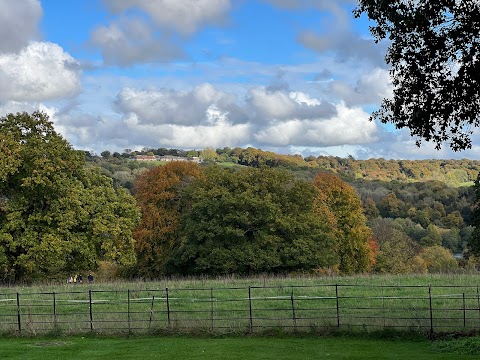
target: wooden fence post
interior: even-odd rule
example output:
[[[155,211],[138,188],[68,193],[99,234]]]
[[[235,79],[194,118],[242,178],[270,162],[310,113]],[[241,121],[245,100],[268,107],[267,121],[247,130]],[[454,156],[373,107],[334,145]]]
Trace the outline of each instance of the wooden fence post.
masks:
[[[465,293],[462,294],[463,298],[463,323],[465,329],[466,326],[466,302]]]

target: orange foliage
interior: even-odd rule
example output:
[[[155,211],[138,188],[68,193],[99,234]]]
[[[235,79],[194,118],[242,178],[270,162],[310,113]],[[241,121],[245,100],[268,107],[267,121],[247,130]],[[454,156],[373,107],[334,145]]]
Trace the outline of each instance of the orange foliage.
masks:
[[[363,211],[361,200],[354,188],[343,181],[337,176],[330,173],[319,173],[314,180],[313,185],[320,191],[319,202],[324,204],[334,216],[336,225],[335,235],[337,238],[337,247],[336,251],[340,261],[339,266],[340,271],[344,273],[356,273],[369,271],[373,264],[375,257],[374,249],[369,242],[372,237],[372,233],[366,224],[366,218]]]
[[[142,212],[142,217],[140,225],[134,232],[134,237],[136,241],[135,247],[137,254],[139,272],[145,274],[157,273],[161,274],[166,262],[170,257],[171,253],[179,241],[177,232],[180,219],[179,204],[179,191],[194,179],[201,176],[201,169],[195,162],[169,162],[164,166],[157,167],[144,172],[139,176],[134,185],[134,195]]]

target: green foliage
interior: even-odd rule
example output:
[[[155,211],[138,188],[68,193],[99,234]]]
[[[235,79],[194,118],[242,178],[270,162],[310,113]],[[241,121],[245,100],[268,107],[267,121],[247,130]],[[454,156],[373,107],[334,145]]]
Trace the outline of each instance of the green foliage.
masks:
[[[436,245],[431,247],[426,248],[419,256],[424,260],[427,267],[429,273],[446,273],[454,271],[458,268],[458,264],[450,251],[446,249],[441,246]]]
[[[399,274],[410,273],[420,273],[425,271],[418,262],[417,256],[421,248],[409,237],[395,226],[392,219],[384,219],[378,218],[372,222],[371,228],[378,245],[379,249],[374,266],[375,271],[381,273]]]
[[[451,1],[396,1],[360,0],[354,13],[357,18],[364,12],[372,22],[370,30],[376,41],[388,39],[389,45],[385,59],[391,66],[390,74],[393,80],[393,99],[384,99],[380,109],[371,116],[381,121],[395,124],[397,128],[408,128],[419,144],[422,140],[435,142],[437,149],[447,140],[454,151],[471,148],[471,126],[479,126],[480,98],[478,84],[480,80],[479,61],[480,4],[475,0]]]
[[[473,214],[472,219],[472,223],[475,227],[468,242],[468,248],[471,253],[476,256],[480,256],[480,173],[475,182],[474,190],[475,194],[475,201]]]
[[[184,244],[176,253],[173,262],[176,271],[186,274],[252,274],[266,272],[274,273],[305,270],[310,271],[319,267],[329,266],[335,263],[332,238],[327,234],[324,221],[312,211],[313,203],[316,191],[310,184],[296,180],[291,174],[268,169],[245,168],[235,172],[229,169],[217,167],[210,167],[205,170],[204,176],[198,179],[185,189],[183,199],[188,209],[183,215],[183,228]]]
[[[2,202],[0,209],[0,257],[2,261],[0,280],[29,280],[81,269],[94,268],[98,260],[105,258],[124,264],[130,264],[134,262],[132,229],[136,226],[139,214],[133,198],[123,189],[115,190],[110,179],[100,174],[98,170],[85,169],[84,154],[72,149],[64,139],[54,131],[52,124],[44,113],[36,112],[30,115],[26,113],[10,114],[0,120],[0,134],[7,134],[18,150],[18,159],[8,172],[3,171],[4,177],[0,184],[0,198]]]

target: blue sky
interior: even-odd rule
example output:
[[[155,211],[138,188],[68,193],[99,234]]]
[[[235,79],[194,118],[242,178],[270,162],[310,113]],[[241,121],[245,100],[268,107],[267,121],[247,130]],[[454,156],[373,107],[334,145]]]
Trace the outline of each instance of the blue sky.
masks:
[[[271,151],[309,155],[353,156],[358,159],[371,158],[422,159],[429,158],[479,158],[480,151],[477,147],[461,153],[452,153],[446,145],[440,152],[427,142],[419,149],[407,131],[397,131],[392,127],[369,121],[369,114],[392,92],[387,66],[383,60],[387,43],[375,44],[370,37],[366,18],[354,19],[351,12],[356,0],[4,0],[0,3],[0,114],[40,109],[48,113],[60,133],[76,148],[98,152],[161,147],[193,149],[252,146]]]

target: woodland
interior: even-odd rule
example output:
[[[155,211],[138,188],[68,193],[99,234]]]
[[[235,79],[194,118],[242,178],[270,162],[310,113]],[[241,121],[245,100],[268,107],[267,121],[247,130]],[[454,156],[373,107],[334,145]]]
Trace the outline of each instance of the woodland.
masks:
[[[93,271],[99,274],[108,270],[111,276],[152,279],[167,276],[286,274],[418,273],[475,270],[480,249],[476,230],[479,162],[470,160],[440,160],[406,161],[375,159],[363,161],[324,156],[303,158],[299,155],[282,155],[251,148],[189,150],[165,149],[146,149],[112,154],[107,150],[98,155],[73,149],[55,130],[45,113],[12,113],[0,120],[0,281],[5,282],[32,281],[39,279],[57,278],[73,273]],[[135,159],[140,154],[181,156],[187,161],[161,162],[143,162]],[[203,161],[199,164],[186,159],[200,156]]]
[[[372,235],[375,258],[369,271],[389,273],[456,271],[460,268],[475,268],[477,251],[472,237],[475,227],[474,214],[476,199],[474,184],[480,170],[480,161],[466,159],[458,160],[390,160],[380,159],[356,160],[352,157],[346,158],[320,156],[303,158],[299,155],[284,155],[252,148],[227,148],[217,149],[209,148],[197,151],[159,148],[132,152],[127,149],[121,153],[104,152],[98,157],[87,152],[87,165],[100,167],[104,174],[112,178],[116,187],[124,187],[135,194],[135,183],[139,184],[139,175],[161,164],[135,161],[135,155],[146,154],[162,156],[199,157],[203,158],[202,169],[212,165],[228,168],[227,174],[238,174],[247,169],[286,171],[300,181],[312,183],[319,174],[335,175],[337,180],[355,189],[355,196],[361,200],[361,206]],[[309,269],[320,273],[344,271],[334,266]],[[293,271],[306,270],[301,268],[293,269],[279,268],[273,271]],[[156,181],[152,178],[146,181],[151,186]],[[245,273],[251,273],[252,269],[245,269]],[[154,275],[143,273],[146,277]]]

